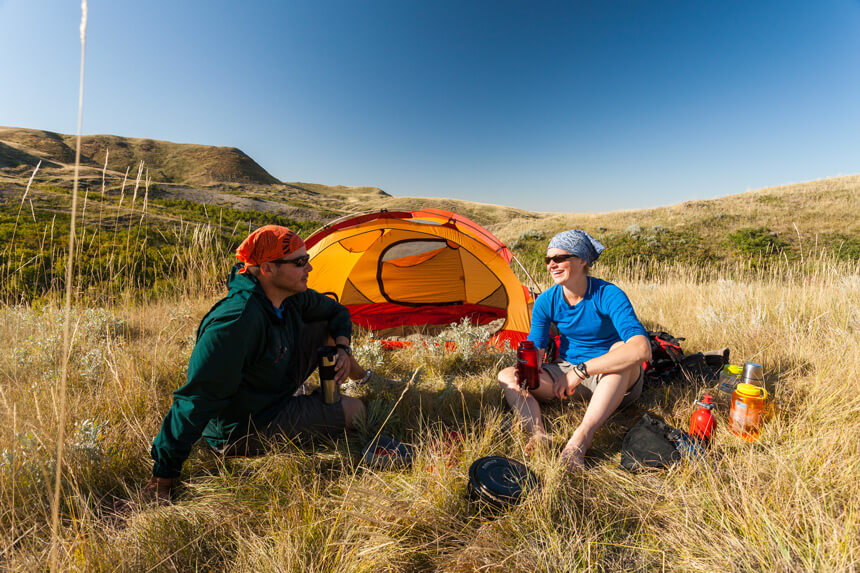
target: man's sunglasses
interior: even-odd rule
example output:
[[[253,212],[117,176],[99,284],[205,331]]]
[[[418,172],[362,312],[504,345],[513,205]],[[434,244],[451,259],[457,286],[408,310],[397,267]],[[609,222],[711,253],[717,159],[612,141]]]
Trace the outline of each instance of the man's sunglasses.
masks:
[[[269,261],[268,262],[278,265],[288,263],[300,268],[305,266],[309,263],[310,257],[309,255],[304,255],[299,257],[291,259],[281,259],[277,260]]]
[[[545,264],[549,265],[552,262],[559,264],[571,258],[577,256],[572,254],[563,254],[561,255],[547,256],[544,258]]]

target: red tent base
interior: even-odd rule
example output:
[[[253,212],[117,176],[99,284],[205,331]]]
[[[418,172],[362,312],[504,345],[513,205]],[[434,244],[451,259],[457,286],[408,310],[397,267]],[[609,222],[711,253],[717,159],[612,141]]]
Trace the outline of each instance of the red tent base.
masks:
[[[473,325],[484,325],[505,317],[504,309],[471,304],[416,307],[386,303],[369,303],[371,304],[347,305],[354,323],[369,330],[382,330],[406,327],[446,326],[453,323],[458,323],[466,317]],[[489,344],[502,348],[506,345],[515,350],[519,342],[526,339],[528,333],[509,330],[501,330],[490,336]],[[390,349],[402,348],[413,345],[411,341],[402,341],[382,340],[383,346]],[[447,350],[455,350],[456,346],[452,341],[445,344]]]
[[[436,325],[447,325],[453,323],[457,323],[467,317],[472,324],[483,325],[506,316],[504,309],[472,304],[462,304],[439,306],[425,306],[417,307],[401,305],[390,303],[368,303],[370,304],[347,305],[353,322],[358,325],[371,330],[379,330],[407,326]]]

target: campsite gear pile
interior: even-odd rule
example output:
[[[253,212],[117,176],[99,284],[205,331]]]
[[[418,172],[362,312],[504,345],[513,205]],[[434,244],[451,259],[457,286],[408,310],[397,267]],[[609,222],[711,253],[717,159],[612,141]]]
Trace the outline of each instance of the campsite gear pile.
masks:
[[[363,328],[390,333],[416,327],[445,326],[468,318],[473,325],[484,325],[498,320],[503,323],[490,341],[500,345],[507,341],[513,349],[529,332],[532,296],[515,275],[510,265],[516,260],[512,252],[497,238],[477,223],[449,211],[425,209],[412,211],[386,211],[350,216],[334,221],[315,232],[305,242],[314,270],[309,277],[309,287],[338,301],[349,309],[352,321]]]
[[[335,404],[340,402],[341,398],[339,386],[335,383],[335,374],[336,348],[331,346],[324,346],[319,348],[317,352],[318,356],[319,364],[318,368],[322,398],[325,404]]]
[[[713,351],[684,354],[680,344],[685,339],[681,337],[676,337],[664,331],[648,331],[648,336],[651,347],[652,359],[643,364],[647,384],[654,385],[674,381],[678,379],[708,383],[717,381],[724,367],[729,361],[729,347]]]
[[[536,389],[539,385],[538,353],[533,342],[529,340],[524,340],[519,343],[517,350],[517,360],[515,372],[517,381],[521,388],[531,390]]]
[[[648,468],[665,468],[685,458],[692,460],[701,459],[710,445],[717,423],[714,413],[716,406],[711,395],[707,394],[695,404],[699,407],[691,416],[689,433],[673,427],[658,417],[647,413],[627,432],[622,443],[621,466],[629,470]],[[767,392],[763,386],[763,368],[761,364],[747,362],[744,366],[727,365],[724,369],[719,388],[722,394],[729,390],[732,395],[728,415],[728,429],[749,442],[757,441],[761,425],[771,410]]]
[[[515,460],[499,456],[488,456],[477,459],[470,467],[469,471],[468,492],[470,501],[478,505],[494,510],[504,510],[518,503],[527,491],[537,488],[540,482],[536,475],[523,464]]]

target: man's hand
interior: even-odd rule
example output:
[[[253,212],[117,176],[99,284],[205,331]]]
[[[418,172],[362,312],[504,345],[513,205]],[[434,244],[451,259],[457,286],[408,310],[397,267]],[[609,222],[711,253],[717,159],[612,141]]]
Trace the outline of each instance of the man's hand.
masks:
[[[148,483],[144,487],[141,492],[141,497],[142,501],[147,502],[155,501],[162,504],[165,504],[171,501],[172,492],[177,480],[172,478],[162,478],[153,476]]]
[[[340,385],[347,380],[350,369],[350,358],[344,349],[338,348],[337,350],[335,366],[335,375],[334,377],[336,384]]]

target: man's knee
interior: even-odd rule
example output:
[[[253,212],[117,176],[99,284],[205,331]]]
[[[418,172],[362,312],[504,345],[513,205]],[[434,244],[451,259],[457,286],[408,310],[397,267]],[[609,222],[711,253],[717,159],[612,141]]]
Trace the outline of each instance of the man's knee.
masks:
[[[349,396],[342,396],[341,403],[343,409],[347,429],[352,429],[354,426],[357,419],[364,417],[366,409],[365,406],[361,400],[357,398]]]

